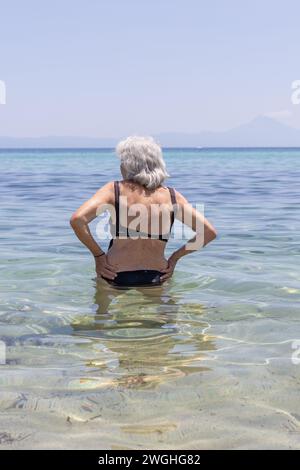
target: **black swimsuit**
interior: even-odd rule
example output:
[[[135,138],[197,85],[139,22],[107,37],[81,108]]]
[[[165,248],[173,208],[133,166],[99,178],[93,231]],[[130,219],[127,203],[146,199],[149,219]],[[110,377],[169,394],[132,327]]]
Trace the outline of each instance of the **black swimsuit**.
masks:
[[[161,272],[156,270],[142,269],[144,270],[124,271],[118,272],[114,280],[103,278],[113,286],[122,286],[126,287],[141,286],[153,286],[162,284],[160,277],[164,274]],[[109,250],[112,246],[114,238],[118,238],[120,235],[120,227],[123,235],[130,237],[128,228],[122,227],[120,226],[119,213],[119,200],[120,194],[119,181],[114,181],[115,201],[115,211],[116,215],[115,236],[110,241]],[[160,234],[156,236],[149,234],[145,234],[149,238],[156,239],[166,243],[168,241],[175,217],[176,199],[175,192],[173,188],[168,187],[170,194],[173,210],[171,213],[171,222],[169,232],[168,234]]]

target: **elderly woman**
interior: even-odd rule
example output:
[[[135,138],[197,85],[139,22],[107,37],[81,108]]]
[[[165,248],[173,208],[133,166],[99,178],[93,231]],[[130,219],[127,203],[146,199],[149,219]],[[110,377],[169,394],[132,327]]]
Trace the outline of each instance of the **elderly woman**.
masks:
[[[160,147],[152,138],[138,137],[129,137],[117,145],[117,153],[120,158],[120,168],[123,179],[119,181],[109,182],[102,187],[72,215],[70,223],[80,241],[90,250],[95,260],[97,276],[101,277],[114,286],[150,286],[159,285],[171,277],[176,265],[180,258],[193,252],[206,245],[216,237],[216,230],[196,209],[192,207],[180,192],[163,184],[168,176]],[[105,208],[112,208],[111,227],[113,236],[106,254],[92,236],[88,225]],[[167,260],[164,255],[166,244],[169,238],[172,226],[175,218],[187,225],[195,232],[195,236],[177,250]]]

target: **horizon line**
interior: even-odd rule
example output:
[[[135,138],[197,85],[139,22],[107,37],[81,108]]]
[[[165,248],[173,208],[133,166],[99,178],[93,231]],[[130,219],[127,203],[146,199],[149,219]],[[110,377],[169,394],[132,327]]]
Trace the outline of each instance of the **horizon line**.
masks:
[[[255,150],[259,149],[282,150],[288,149],[289,150],[300,150],[300,146],[237,146],[160,146],[164,150],[218,150],[222,149],[229,150]],[[41,150],[45,151],[62,150],[67,150],[71,151],[78,150],[93,151],[110,150],[114,151],[116,147],[0,147],[0,152],[13,150],[14,151],[37,151]]]

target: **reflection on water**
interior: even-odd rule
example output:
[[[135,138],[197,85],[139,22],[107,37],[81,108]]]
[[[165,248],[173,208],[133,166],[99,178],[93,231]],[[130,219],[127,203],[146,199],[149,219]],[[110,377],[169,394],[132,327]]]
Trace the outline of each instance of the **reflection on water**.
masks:
[[[1,182],[0,189],[0,339],[6,343],[6,365],[0,365],[0,448],[187,449],[218,448],[299,448],[300,418],[299,392],[300,366],[292,363],[293,343],[300,338],[300,279],[298,258],[300,242],[300,150],[181,149],[165,151],[168,169],[172,177],[170,183],[194,203],[205,203],[205,213],[218,229],[219,239],[199,253],[181,259],[171,281],[158,288],[117,290],[106,284],[95,284],[92,258],[76,239],[69,227],[69,215],[105,182],[119,177],[117,163],[111,151],[0,151]],[[170,240],[167,245],[167,256],[181,242]]]
[[[101,371],[102,376],[106,374],[111,380],[104,383],[116,386],[142,388],[149,388],[166,381],[174,377],[207,370],[202,363],[206,351],[214,349],[213,338],[205,333],[208,323],[201,321],[201,316],[204,310],[203,306],[196,304],[181,303],[179,297],[174,297],[166,285],[148,288],[126,289],[115,289],[102,280],[96,282],[94,301],[96,309],[94,316],[77,317],[76,321],[72,322],[73,334],[85,338],[101,339],[106,346],[102,356],[87,362],[87,366]],[[104,360],[108,354],[110,359]]]

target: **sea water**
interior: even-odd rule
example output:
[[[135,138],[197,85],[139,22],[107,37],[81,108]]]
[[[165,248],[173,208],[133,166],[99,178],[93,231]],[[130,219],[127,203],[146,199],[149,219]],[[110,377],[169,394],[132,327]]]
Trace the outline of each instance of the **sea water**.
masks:
[[[112,150],[0,150],[0,275],[1,279],[0,330],[1,347],[0,384],[0,448],[184,449],[221,448],[300,448],[300,269],[300,149],[165,149],[164,154],[170,176],[168,184],[175,187],[193,204],[203,204],[206,216],[218,230],[218,238],[205,248],[180,260],[173,278],[160,289],[135,289],[104,292],[96,286],[93,257],[75,236],[68,223],[72,213],[107,181],[121,179],[118,160]],[[168,254],[182,244],[181,240],[172,238],[167,247]],[[98,220],[91,223],[91,231],[96,237]],[[101,246],[107,247],[108,239]]]

